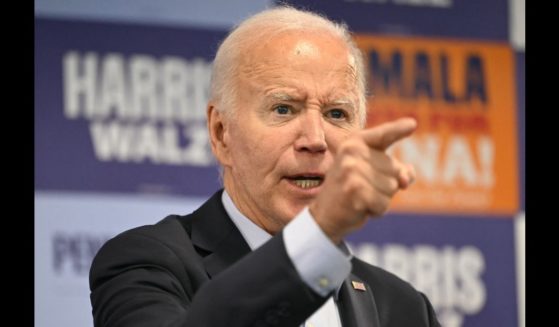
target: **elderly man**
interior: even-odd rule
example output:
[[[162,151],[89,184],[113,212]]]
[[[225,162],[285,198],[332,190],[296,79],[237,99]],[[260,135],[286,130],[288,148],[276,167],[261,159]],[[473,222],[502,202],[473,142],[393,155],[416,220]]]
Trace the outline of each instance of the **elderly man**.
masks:
[[[390,145],[413,132],[416,126],[412,119],[404,119],[363,130],[365,119],[365,79],[362,57],[346,29],[315,14],[290,8],[277,8],[260,13],[244,21],[222,43],[216,55],[207,114],[212,149],[223,170],[224,190],[219,191],[196,211],[186,216],[169,216],[155,225],[140,227],[123,233],[106,243],[94,259],[90,275],[91,297],[95,326],[360,326],[439,326],[429,300],[408,284],[390,273],[352,257],[343,241],[345,236],[364,225],[370,217],[378,217],[386,211],[393,195],[413,182],[414,170],[384,153]]]

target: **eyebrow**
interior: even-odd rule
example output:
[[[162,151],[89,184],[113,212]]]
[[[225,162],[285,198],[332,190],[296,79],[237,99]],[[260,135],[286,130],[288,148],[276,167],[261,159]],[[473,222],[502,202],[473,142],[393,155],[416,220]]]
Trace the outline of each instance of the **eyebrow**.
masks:
[[[267,96],[277,100],[286,101],[296,101],[297,99],[287,93],[283,92],[273,92],[275,93],[271,93]],[[326,102],[331,105],[353,105],[352,101],[346,98],[341,98],[331,101]]]
[[[337,99],[328,103],[331,105],[348,105],[352,106],[354,105],[353,102],[348,99],[344,98],[340,98],[342,99]]]
[[[283,101],[300,101],[293,96],[285,92],[274,92],[266,95],[267,97],[272,98],[276,100]],[[341,98],[331,101],[327,101],[326,106],[338,105],[349,106],[350,106],[353,110],[355,106],[354,103],[350,100],[346,98]]]
[[[295,99],[295,98],[287,93],[283,92],[275,92],[267,95],[267,97],[269,97],[273,98],[277,100],[284,101],[294,101]]]

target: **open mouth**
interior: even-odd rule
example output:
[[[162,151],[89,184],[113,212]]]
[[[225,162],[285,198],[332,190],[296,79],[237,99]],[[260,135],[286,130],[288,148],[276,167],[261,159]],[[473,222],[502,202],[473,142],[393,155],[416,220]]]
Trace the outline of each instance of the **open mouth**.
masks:
[[[301,175],[302,176],[297,176],[287,177],[290,183],[302,189],[308,189],[315,188],[321,185],[325,177],[321,176],[314,176],[316,175],[311,176]]]

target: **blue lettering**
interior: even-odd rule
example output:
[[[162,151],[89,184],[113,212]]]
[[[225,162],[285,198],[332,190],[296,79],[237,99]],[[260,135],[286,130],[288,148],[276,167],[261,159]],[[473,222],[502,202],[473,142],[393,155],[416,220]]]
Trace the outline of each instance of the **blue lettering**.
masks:
[[[99,249],[110,237],[101,237],[84,234],[75,234],[71,235],[62,233],[56,233],[52,239],[53,259],[53,270],[59,274],[63,271],[65,267],[72,270],[75,274],[82,275],[88,273],[93,258]]]
[[[373,50],[370,54],[370,65],[372,82],[373,94],[379,93],[380,94],[389,94],[392,90],[396,90],[398,96],[404,96],[404,86],[402,82],[402,54],[398,51],[393,51],[390,64],[386,64],[381,61],[381,56],[377,51]]]
[[[466,86],[465,99],[467,101],[471,101],[472,97],[477,96],[483,103],[487,103],[487,98],[484,75],[483,64],[482,59],[478,56],[472,55],[468,57],[466,65],[466,71],[465,82]]]
[[[431,69],[428,55],[423,52],[418,52],[415,58],[414,87],[415,85],[414,93],[414,97],[418,98],[417,97],[423,94],[431,99],[434,97],[433,93],[431,75]]]

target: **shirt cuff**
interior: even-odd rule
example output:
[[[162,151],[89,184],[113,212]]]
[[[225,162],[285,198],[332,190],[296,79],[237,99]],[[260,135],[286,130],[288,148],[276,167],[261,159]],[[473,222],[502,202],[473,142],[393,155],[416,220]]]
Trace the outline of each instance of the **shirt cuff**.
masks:
[[[343,253],[324,233],[318,225],[310,213],[307,206],[283,229],[283,237],[286,250],[297,271],[304,282],[316,292],[324,297],[339,287],[351,271],[351,257]]]

